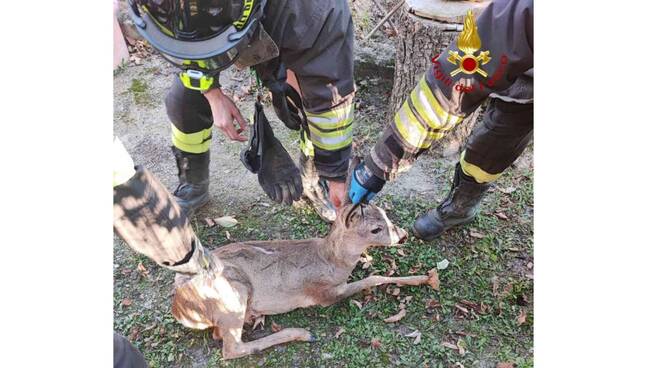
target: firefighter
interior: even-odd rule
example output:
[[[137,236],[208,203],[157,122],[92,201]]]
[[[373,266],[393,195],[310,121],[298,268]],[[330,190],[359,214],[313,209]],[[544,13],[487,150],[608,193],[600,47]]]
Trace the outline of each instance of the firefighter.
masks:
[[[349,196],[353,203],[371,200],[387,181],[395,179],[397,175],[410,167],[415,159],[486,100],[491,97],[481,123],[474,128],[455,168],[450,192],[440,205],[415,220],[413,228],[414,235],[424,240],[434,239],[450,228],[473,220],[477,214],[479,205],[491,184],[514,162],[531,140],[533,129],[533,0],[495,0],[486,7],[475,23],[471,11],[466,17],[463,31],[447,49],[433,59],[433,64],[418,83],[363,162],[356,167],[352,174]]]
[[[116,137],[113,146],[113,230],[135,251],[148,257],[158,265],[179,273],[194,275],[200,274],[213,277],[213,272],[219,269],[208,252],[194,232],[188,218],[182,211],[174,198],[152,173],[141,166],[136,166],[120,141]],[[114,367],[148,367],[142,354],[125,338],[115,332],[113,341],[114,351]]]
[[[347,174],[349,158],[351,154],[354,86],[353,75],[353,24],[347,1],[311,0],[307,1],[227,0],[128,0],[131,15],[138,31],[162,56],[182,70],[174,80],[165,102],[171,125],[172,147],[179,172],[179,184],[173,194],[184,212],[188,215],[209,201],[209,176],[210,146],[213,124],[231,140],[242,142],[248,139],[240,133],[246,128],[245,120],[231,99],[224,94],[218,82],[218,74],[230,66],[252,67],[273,95],[273,105],[278,117],[290,128],[299,129],[300,122],[287,90],[292,84],[302,96],[302,105],[308,121],[309,134],[302,134],[300,160],[302,187],[291,178],[279,178],[277,201],[289,203],[303,196],[310,200],[315,209],[325,221],[334,221],[336,207],[346,191],[343,181]]]

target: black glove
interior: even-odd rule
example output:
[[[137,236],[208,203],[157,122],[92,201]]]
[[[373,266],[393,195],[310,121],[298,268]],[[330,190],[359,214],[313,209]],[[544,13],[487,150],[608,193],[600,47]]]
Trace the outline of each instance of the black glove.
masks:
[[[265,116],[261,103],[257,101],[255,105],[254,123],[250,140],[250,147],[241,153],[241,160],[250,171],[258,174],[259,183],[268,196],[276,202],[290,204],[294,201],[300,199],[303,190],[300,172],[284,147],[275,137],[268,121]]]

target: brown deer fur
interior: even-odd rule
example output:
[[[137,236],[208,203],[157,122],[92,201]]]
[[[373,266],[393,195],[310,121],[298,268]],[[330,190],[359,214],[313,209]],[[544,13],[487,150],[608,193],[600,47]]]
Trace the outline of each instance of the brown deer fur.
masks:
[[[202,329],[213,328],[213,338],[223,340],[223,358],[228,359],[237,358],[257,352],[277,344],[293,341],[313,341],[312,335],[306,330],[299,328],[286,328],[258,340],[247,342],[241,340],[243,324],[259,316],[284,313],[295,309],[318,305],[327,306],[365,289],[382,284],[416,285],[427,284],[437,287],[437,274],[402,277],[371,276],[358,282],[346,283],[362,252],[371,246],[384,246],[395,245],[404,241],[407,235],[405,231],[391,223],[383,210],[373,205],[346,206],[338,211],[338,217],[327,237],[301,240],[251,241],[228,244],[212,251],[215,273],[192,276],[177,274],[175,280],[175,290],[172,311],[176,319],[189,328]]]

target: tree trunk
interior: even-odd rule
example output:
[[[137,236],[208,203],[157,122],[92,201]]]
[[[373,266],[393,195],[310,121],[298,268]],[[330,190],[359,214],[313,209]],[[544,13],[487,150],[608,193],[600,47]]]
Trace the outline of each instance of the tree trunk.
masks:
[[[431,58],[444,51],[459,34],[463,27],[462,20],[468,9],[472,9],[476,17],[487,3],[481,2],[455,1],[437,1],[407,0],[395,17],[398,30],[395,64],[394,85],[390,100],[390,117],[393,117],[425,72],[432,65]],[[440,151],[442,157],[455,159],[461,151],[467,139],[481,112],[480,107],[435,144],[433,149]]]

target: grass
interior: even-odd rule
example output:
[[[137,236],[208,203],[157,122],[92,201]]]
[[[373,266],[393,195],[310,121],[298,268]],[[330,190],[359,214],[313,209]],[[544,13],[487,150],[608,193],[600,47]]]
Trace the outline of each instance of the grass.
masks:
[[[481,212],[473,223],[450,230],[438,240],[423,242],[411,237],[401,248],[381,248],[368,251],[373,258],[371,267],[364,269],[358,264],[350,280],[361,279],[374,272],[385,274],[396,264],[394,275],[424,274],[446,258],[450,265],[439,273],[441,290],[435,291],[427,287],[401,287],[399,296],[392,295],[394,286],[382,286],[350,298],[362,303],[362,310],[348,299],[328,307],[314,307],[266,317],[265,330],[245,328],[244,340],[252,340],[270,334],[272,322],[284,327],[301,327],[309,329],[318,339],[315,343],[294,343],[275,347],[255,355],[231,361],[222,361],[221,342],[211,339],[211,332],[187,329],[174,320],[170,312],[173,272],[160,268],[146,258],[132,251],[120,239],[115,242],[114,271],[114,329],[127,337],[142,352],[152,367],[367,367],[461,367],[495,367],[498,362],[512,362],[519,368],[533,365],[533,169],[518,168],[507,171],[498,181],[483,203]],[[200,239],[211,249],[239,240],[300,239],[326,235],[329,229],[308,206],[299,208],[257,203],[229,209],[222,214],[234,215],[240,223],[231,229],[208,228],[202,219],[193,220],[193,226]],[[391,90],[391,82],[372,78],[358,81],[355,131],[356,154],[364,156],[375,142],[386,120],[387,108],[386,91]],[[374,202],[385,209],[394,223],[409,230],[416,217],[438,204],[448,190],[453,171],[438,159],[438,165],[427,173],[445,188],[441,196],[415,197],[388,195],[379,195]],[[146,83],[140,79],[133,79],[129,90],[136,102],[151,99]],[[398,323],[384,323],[383,319],[395,314],[402,302],[406,303],[407,315]],[[405,336],[415,331],[422,333],[420,342]],[[461,345],[464,354],[447,346]],[[525,312],[526,321],[519,325],[518,318]],[[214,178],[214,185],[221,185],[222,178]],[[531,146],[523,155],[533,155]]]
[[[403,255],[397,254],[397,248],[371,249],[372,265],[367,271],[358,266],[351,276],[352,280],[360,279],[375,271],[382,275],[392,268],[392,259],[398,267],[394,275],[423,274],[445,258],[451,263],[447,269],[440,271],[441,290],[437,292],[427,287],[402,287],[399,296],[391,295],[392,286],[375,287],[370,294],[356,295],[353,299],[363,302],[362,310],[348,299],[327,308],[318,307],[296,310],[286,314],[266,317],[266,330],[252,332],[247,327],[245,339],[253,339],[269,334],[272,321],[283,327],[307,327],[319,340],[314,343],[295,343],[276,347],[256,355],[232,361],[221,361],[221,343],[211,339],[210,331],[188,330],[175,321],[169,311],[173,273],[159,268],[147,259],[130,251],[123,243],[117,241],[115,263],[115,328],[136,344],[153,367],[223,366],[230,367],[265,367],[298,366],[304,367],[367,366],[375,367],[404,366],[453,367],[458,362],[466,367],[493,366],[498,362],[514,362],[519,367],[532,367],[533,284],[527,264],[533,261],[532,189],[533,173],[508,172],[496,183],[501,188],[516,187],[510,194],[496,189],[488,195],[481,212],[474,223],[450,231],[440,239],[426,243],[412,238],[402,246]],[[231,241],[224,230],[216,226],[209,229],[201,222],[193,223],[199,235],[211,248],[236,240],[286,238],[298,239],[324,235],[329,228],[309,208],[265,207],[237,211],[239,225],[228,230]],[[375,202],[385,208],[394,222],[409,229],[417,215],[434,205],[431,198],[412,201],[388,196]],[[387,324],[382,319],[397,313],[399,304],[409,296],[413,296],[406,306],[407,314],[399,323]],[[415,346],[412,338],[404,336],[416,330],[421,332],[421,341]],[[443,346],[442,342],[462,345],[465,349],[464,355],[453,349]],[[527,312],[526,322],[519,326],[517,319],[523,309]],[[504,212],[508,220],[497,218],[495,212]],[[470,236],[471,231],[483,234],[483,239]],[[430,300],[437,300],[437,307],[427,307]],[[380,342],[378,349],[371,346],[373,338]],[[144,266],[147,276],[138,270],[140,263]],[[344,332],[334,337],[341,328]]]

